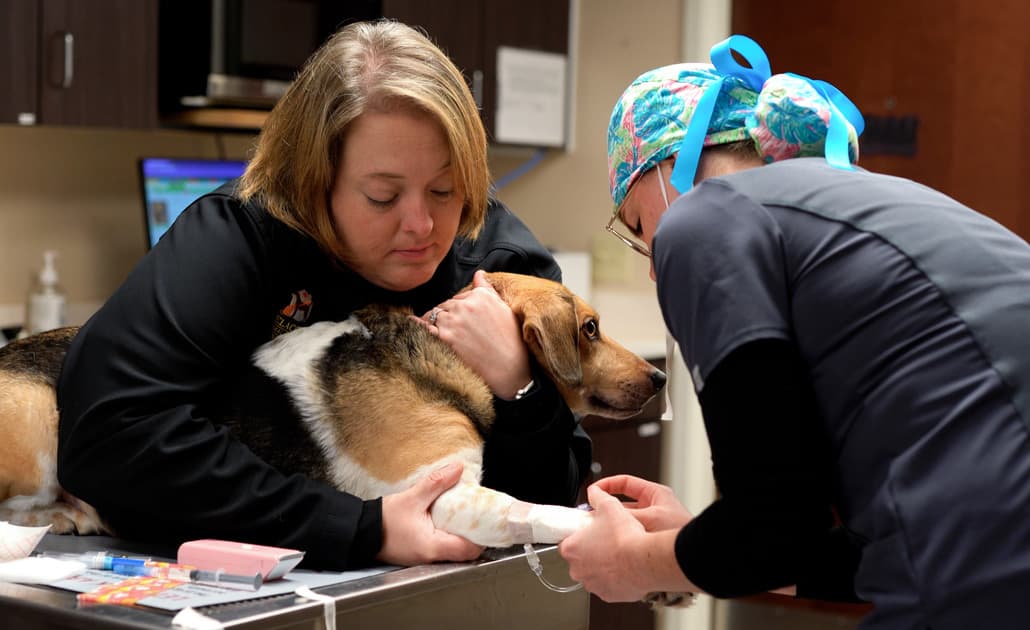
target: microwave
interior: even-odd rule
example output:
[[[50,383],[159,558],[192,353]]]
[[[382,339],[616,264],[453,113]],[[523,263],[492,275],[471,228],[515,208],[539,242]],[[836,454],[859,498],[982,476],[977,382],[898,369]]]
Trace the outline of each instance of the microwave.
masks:
[[[382,16],[382,1],[363,0],[159,0],[158,93],[162,113],[198,107],[238,107],[268,109],[279,99],[305,61],[328,37],[345,24],[355,21],[375,19]]]

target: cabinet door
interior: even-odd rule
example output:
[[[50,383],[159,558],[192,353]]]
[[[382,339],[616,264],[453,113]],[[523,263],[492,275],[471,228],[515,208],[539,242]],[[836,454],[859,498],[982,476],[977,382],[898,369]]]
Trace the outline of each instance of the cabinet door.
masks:
[[[593,442],[593,457],[590,482],[617,474],[630,474],[647,479],[658,480],[661,476],[661,426],[656,414],[652,416],[649,411],[642,419],[617,421],[589,416],[582,421]],[[627,603],[606,603],[596,596],[590,595],[590,630],[654,630],[656,623],[654,612],[645,604],[637,602]],[[585,488],[580,501],[586,501]]]
[[[462,0],[383,0],[383,15],[423,29],[451,58],[464,74],[477,100],[488,135],[493,138],[497,86],[496,79],[497,50],[500,45],[566,54],[568,50],[569,0],[484,0],[477,2]]]
[[[614,420],[592,416],[583,417],[582,424],[594,443],[589,484],[600,478],[620,474],[629,474],[652,480],[661,480],[662,429],[661,418],[664,410],[664,396],[660,395],[651,401],[639,415],[634,418],[623,420]],[[591,594],[590,601],[590,630],[653,630],[656,626],[655,614],[646,604],[638,602],[609,604]],[[664,360],[655,360],[657,367],[664,370]],[[586,501],[585,486],[579,501]]]
[[[156,86],[157,36],[157,0],[42,0],[39,71],[39,123],[46,124],[81,125],[146,128],[157,126]]]
[[[593,442],[593,456],[590,483],[604,477],[620,474],[629,474],[652,480],[659,480],[661,476],[661,422],[656,415],[652,416],[649,409],[642,419],[617,421],[589,416],[582,421]],[[621,603],[606,603],[595,595],[590,595],[590,630],[653,630],[656,625],[655,615],[648,605],[639,602]],[[580,501],[586,501],[585,488]]]
[[[591,417],[584,420],[584,426],[591,438],[593,445],[593,456],[590,483],[602,478],[620,474],[629,474],[643,478],[657,481],[661,479],[661,420],[655,418],[621,421]]]
[[[37,101],[38,83],[38,33],[39,7],[38,0],[0,0],[0,124],[34,124],[38,117]]]
[[[476,72],[481,74],[483,66],[483,3],[464,0],[434,0],[430,2],[423,0],[383,0],[382,8],[384,16],[421,29],[445,52],[462,72],[473,89]]]

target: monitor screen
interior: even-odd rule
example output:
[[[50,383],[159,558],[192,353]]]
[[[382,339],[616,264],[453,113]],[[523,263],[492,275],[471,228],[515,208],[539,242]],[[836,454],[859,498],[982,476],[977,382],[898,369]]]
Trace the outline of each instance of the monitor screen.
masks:
[[[246,165],[246,161],[147,157],[139,161],[142,190],[147,250],[153,247],[182,211],[200,196],[217,188],[227,181],[242,175]]]

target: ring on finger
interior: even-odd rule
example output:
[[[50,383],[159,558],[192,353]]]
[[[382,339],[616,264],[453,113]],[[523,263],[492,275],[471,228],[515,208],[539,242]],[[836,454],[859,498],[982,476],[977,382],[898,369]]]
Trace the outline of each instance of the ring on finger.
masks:
[[[436,325],[438,315],[442,310],[438,308],[434,308],[430,313],[428,317],[428,322],[433,325]]]

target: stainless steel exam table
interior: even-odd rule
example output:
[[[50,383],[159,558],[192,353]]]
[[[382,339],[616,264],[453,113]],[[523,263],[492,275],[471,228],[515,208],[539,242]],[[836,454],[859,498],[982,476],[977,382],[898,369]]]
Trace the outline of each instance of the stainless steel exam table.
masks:
[[[435,564],[404,568],[314,590],[334,598],[337,626],[340,630],[354,628],[446,628],[450,630],[500,628],[587,630],[590,598],[583,590],[564,594],[548,590],[531,571],[521,546],[490,553],[489,558],[470,563]],[[0,583],[0,629],[138,629],[171,628],[174,613],[140,606],[93,605],[78,607],[75,592],[44,586]],[[249,601],[202,607],[198,611],[232,629],[324,629],[325,603],[287,594]],[[171,557],[105,537],[46,536],[38,551],[82,551],[104,549],[117,553]],[[546,579],[563,586],[569,582],[567,567],[554,546],[538,548]]]

